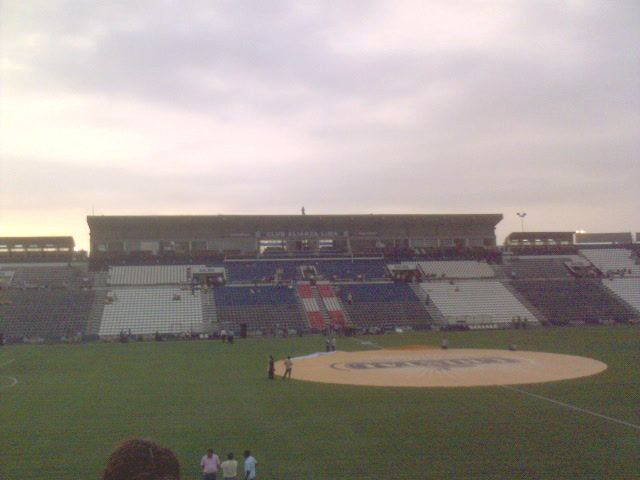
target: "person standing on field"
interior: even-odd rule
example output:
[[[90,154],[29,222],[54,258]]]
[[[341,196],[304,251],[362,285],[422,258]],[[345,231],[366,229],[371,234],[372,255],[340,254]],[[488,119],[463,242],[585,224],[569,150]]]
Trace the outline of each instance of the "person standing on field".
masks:
[[[256,480],[256,468],[257,462],[255,458],[251,454],[250,450],[244,450],[244,457],[245,458],[244,465],[244,470],[245,474],[244,476],[244,480]]]
[[[237,474],[238,462],[234,458],[234,453],[229,453],[227,459],[221,465],[224,480],[237,480]]]
[[[206,455],[202,457],[201,464],[200,464],[203,470],[203,480],[216,480],[217,476],[218,469],[220,468],[220,464],[219,457],[214,453],[212,449],[208,449]]]
[[[269,356],[268,371],[268,378],[272,380],[274,379],[275,368],[274,359],[272,355]]]
[[[285,371],[283,376],[283,380],[287,378],[291,379],[292,369],[293,363],[290,356],[288,356],[286,360],[284,362],[285,367]]]

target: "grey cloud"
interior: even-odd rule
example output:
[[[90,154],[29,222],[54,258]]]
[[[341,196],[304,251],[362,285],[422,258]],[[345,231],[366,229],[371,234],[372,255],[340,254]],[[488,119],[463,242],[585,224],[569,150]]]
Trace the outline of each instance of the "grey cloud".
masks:
[[[636,196],[640,147],[640,61],[635,48],[640,42],[640,5],[636,2],[521,2],[508,5],[514,17],[488,45],[409,45],[404,49],[348,49],[349,33],[390,4],[365,2],[341,4],[341,8],[322,3],[302,13],[297,2],[180,2],[102,3],[46,1],[16,8],[0,26],[5,47],[0,54],[30,68],[2,73],[0,85],[10,92],[55,96],[71,93],[143,104],[223,120],[231,118],[282,127],[318,146],[319,151],[283,167],[256,159],[256,166],[196,171],[185,160],[171,177],[153,172],[153,160],[141,157],[137,163],[150,165],[146,175],[117,167],[71,166],[60,159],[27,159],[24,169],[13,158],[4,158],[2,203],[37,209],[45,197],[51,206],[94,201],[119,211],[130,210],[153,213],[178,209],[187,213],[197,208],[276,213],[304,201],[322,211],[500,211],[518,204],[546,211],[550,219],[569,206],[585,219],[594,218],[588,206],[598,201],[614,210],[621,204],[633,206],[618,215],[621,230],[640,205]],[[204,138],[190,146],[178,142],[155,160],[164,162],[214,147]],[[120,128],[120,119],[106,109],[86,119],[105,128]],[[34,47],[26,40],[36,32],[47,40]],[[19,201],[26,185],[36,194]],[[57,178],[55,194],[50,194],[50,178]],[[495,4],[494,15],[499,16],[505,4]]]

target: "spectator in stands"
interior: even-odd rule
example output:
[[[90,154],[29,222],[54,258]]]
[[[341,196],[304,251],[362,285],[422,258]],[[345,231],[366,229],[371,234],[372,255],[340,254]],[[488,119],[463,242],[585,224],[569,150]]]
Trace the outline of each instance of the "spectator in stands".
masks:
[[[271,380],[275,379],[274,378],[275,368],[274,359],[272,355],[269,355],[268,370],[268,378]]]
[[[237,480],[237,472],[238,462],[234,458],[234,454],[229,452],[227,459],[221,465],[222,470],[223,474],[223,479],[228,480]]]
[[[257,462],[255,458],[251,454],[250,450],[244,450],[244,457],[245,458],[244,465],[244,480],[256,480],[256,470]]]
[[[218,456],[214,453],[212,449],[208,449],[206,454],[202,457],[200,465],[203,470],[203,480],[216,480],[217,473],[220,466],[220,461]]]
[[[110,456],[102,476],[102,480],[180,480],[180,467],[179,462],[174,453],[169,449],[161,446],[149,440],[133,439],[122,443]]]
[[[283,379],[289,378],[290,379],[291,378],[292,370],[293,363],[290,356],[288,356],[284,363],[285,367],[285,371],[283,377]]]

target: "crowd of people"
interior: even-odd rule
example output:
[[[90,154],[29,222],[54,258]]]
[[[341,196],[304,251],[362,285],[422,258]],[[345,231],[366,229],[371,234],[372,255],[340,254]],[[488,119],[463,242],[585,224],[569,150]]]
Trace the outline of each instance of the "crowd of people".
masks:
[[[218,471],[222,471],[222,479],[231,480],[256,480],[256,470],[257,462],[249,450],[244,450],[244,460],[243,473],[239,478],[238,473],[238,462],[235,458],[233,452],[228,453],[226,461],[221,462],[217,454],[210,448],[202,458],[200,465],[203,473],[203,480],[217,480]]]
[[[107,461],[107,465],[103,473],[102,480],[181,480],[181,469],[179,461],[173,451],[150,440],[140,439],[133,439],[125,442],[116,448]],[[226,460],[221,462],[218,455],[214,453],[213,449],[208,449],[206,453],[202,458],[200,464],[203,480],[257,480],[256,468],[258,463],[249,450],[244,450],[243,469],[239,473],[239,462],[235,458],[234,453],[228,453]]]

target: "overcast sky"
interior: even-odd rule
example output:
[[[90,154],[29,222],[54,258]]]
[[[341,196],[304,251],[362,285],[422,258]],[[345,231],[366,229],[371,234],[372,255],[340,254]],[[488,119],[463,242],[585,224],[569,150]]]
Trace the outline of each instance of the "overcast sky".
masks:
[[[80,247],[88,247],[87,214],[241,214],[297,214],[303,204],[309,213],[504,213],[498,237],[521,228],[516,212],[527,211],[526,230],[640,231],[640,3],[636,1],[397,1],[280,2],[276,1],[112,1],[0,0],[0,235],[73,235]]]

